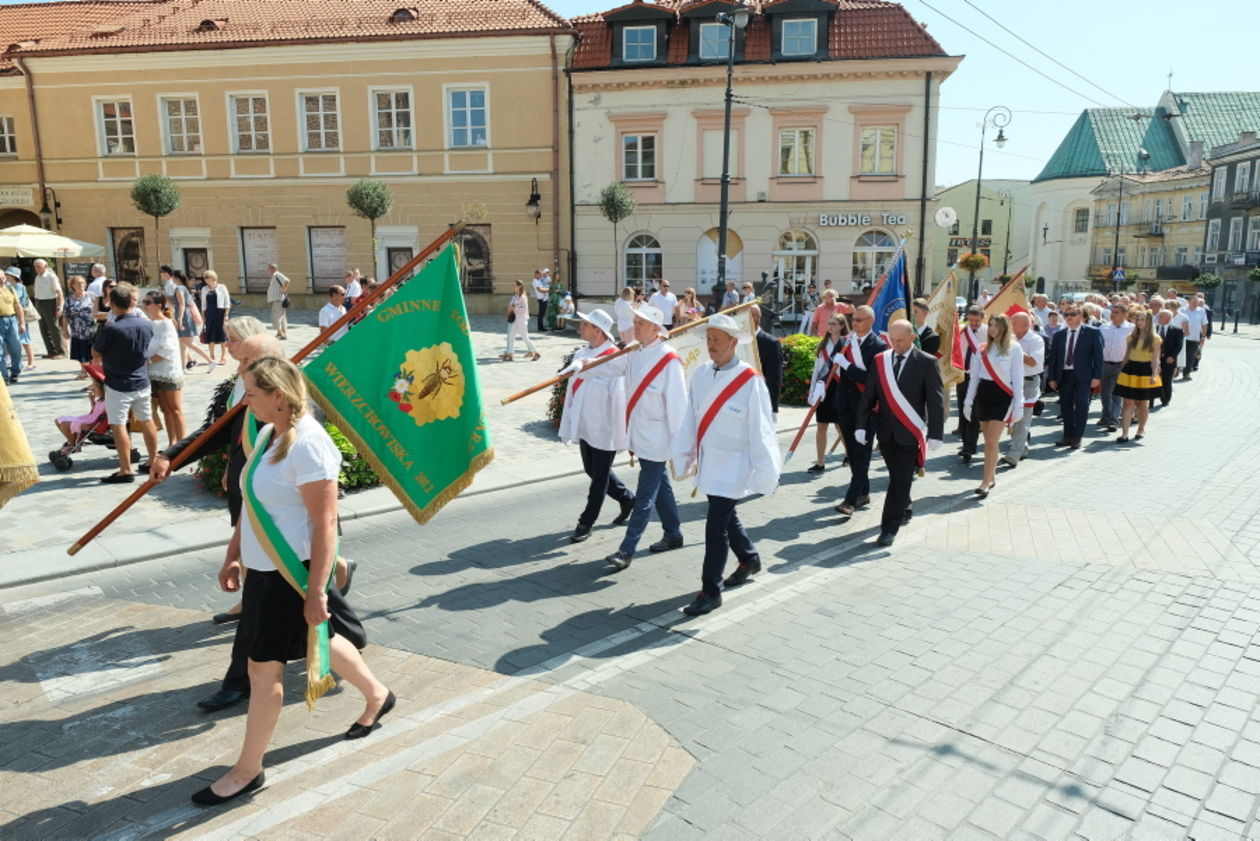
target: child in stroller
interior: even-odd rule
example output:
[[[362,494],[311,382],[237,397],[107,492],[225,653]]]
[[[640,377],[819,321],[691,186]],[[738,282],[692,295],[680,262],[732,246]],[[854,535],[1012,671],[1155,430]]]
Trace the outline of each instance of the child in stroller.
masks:
[[[80,451],[86,441],[112,446],[113,440],[106,414],[104,395],[104,369],[98,365],[90,364],[85,366],[90,382],[87,391],[90,403],[90,411],[86,414],[75,416],[58,416],[54,421],[67,442],[62,447],[49,453],[49,462],[60,471],[69,470],[73,465],[71,455]],[[138,452],[133,450],[133,459],[138,459]]]

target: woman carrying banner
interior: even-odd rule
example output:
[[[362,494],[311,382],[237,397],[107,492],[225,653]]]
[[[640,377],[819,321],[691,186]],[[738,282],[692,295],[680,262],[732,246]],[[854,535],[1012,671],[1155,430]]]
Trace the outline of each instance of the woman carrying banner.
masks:
[[[984,479],[974,493],[982,500],[994,485],[1002,431],[1021,419],[1024,411],[1022,395],[1023,357],[1021,346],[1013,340],[1009,319],[1005,315],[997,314],[989,317],[987,329],[989,340],[972,359],[969,383],[963,408],[964,418],[980,424],[984,440]]]
[[[198,805],[218,805],[264,786],[263,759],[283,704],[283,671],[288,660],[307,658],[307,706],[334,686],[333,668],[363,694],[366,707],[344,736],[348,739],[365,738],[395,705],[395,696],[373,675],[352,643],[330,630],[327,589],[331,583],[336,552],[337,480],[342,457],[322,426],[306,412],[307,390],[299,367],[278,357],[265,357],[254,362],[245,374],[245,395],[250,409],[264,425],[255,439],[242,478],[245,514],[237,524],[218,578],[224,591],[237,589],[241,564],[250,570],[244,589],[245,612],[259,616],[249,654],[251,693],[244,742],[238,761],[224,776],[191,797]]]
[[[809,406],[817,405],[816,419],[816,461],[806,471],[810,473],[822,473],[825,469],[825,458],[827,446],[827,428],[829,424],[836,425],[837,434],[841,434],[839,428],[838,400],[839,378],[829,379],[834,366],[832,357],[842,350],[847,340],[849,329],[847,317],[834,311],[826,323],[827,332],[818,344],[808,398]]]

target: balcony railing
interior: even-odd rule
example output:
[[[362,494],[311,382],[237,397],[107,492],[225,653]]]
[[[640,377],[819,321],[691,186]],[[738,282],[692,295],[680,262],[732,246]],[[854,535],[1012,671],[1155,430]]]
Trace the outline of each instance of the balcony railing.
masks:
[[[1246,191],[1232,193],[1230,201],[1231,207],[1235,209],[1248,209],[1260,206],[1260,190]]]
[[[1156,267],[1156,280],[1193,280],[1197,278],[1200,272],[1196,267],[1186,264],[1181,265],[1165,265]]]
[[[1145,223],[1144,227],[1135,232],[1134,236],[1139,238],[1152,237],[1164,237],[1163,222],[1158,222]]]

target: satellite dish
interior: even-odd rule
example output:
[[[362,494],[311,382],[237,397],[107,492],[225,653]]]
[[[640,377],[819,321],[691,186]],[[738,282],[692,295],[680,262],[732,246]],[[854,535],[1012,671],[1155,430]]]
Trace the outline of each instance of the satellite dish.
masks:
[[[956,210],[948,206],[942,206],[936,212],[934,216],[935,222],[939,227],[948,229],[956,223],[958,216]]]

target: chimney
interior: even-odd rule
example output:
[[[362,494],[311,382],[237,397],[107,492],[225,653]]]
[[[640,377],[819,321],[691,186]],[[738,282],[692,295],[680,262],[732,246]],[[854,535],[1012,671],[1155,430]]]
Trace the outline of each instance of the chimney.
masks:
[[[1248,146],[1257,142],[1257,133],[1253,129],[1252,131],[1244,131],[1240,133],[1239,140],[1239,146]]]
[[[1189,147],[1189,152],[1187,158],[1187,166],[1188,170],[1193,171],[1202,167],[1204,155],[1204,141],[1200,140],[1195,140],[1190,142]]]

